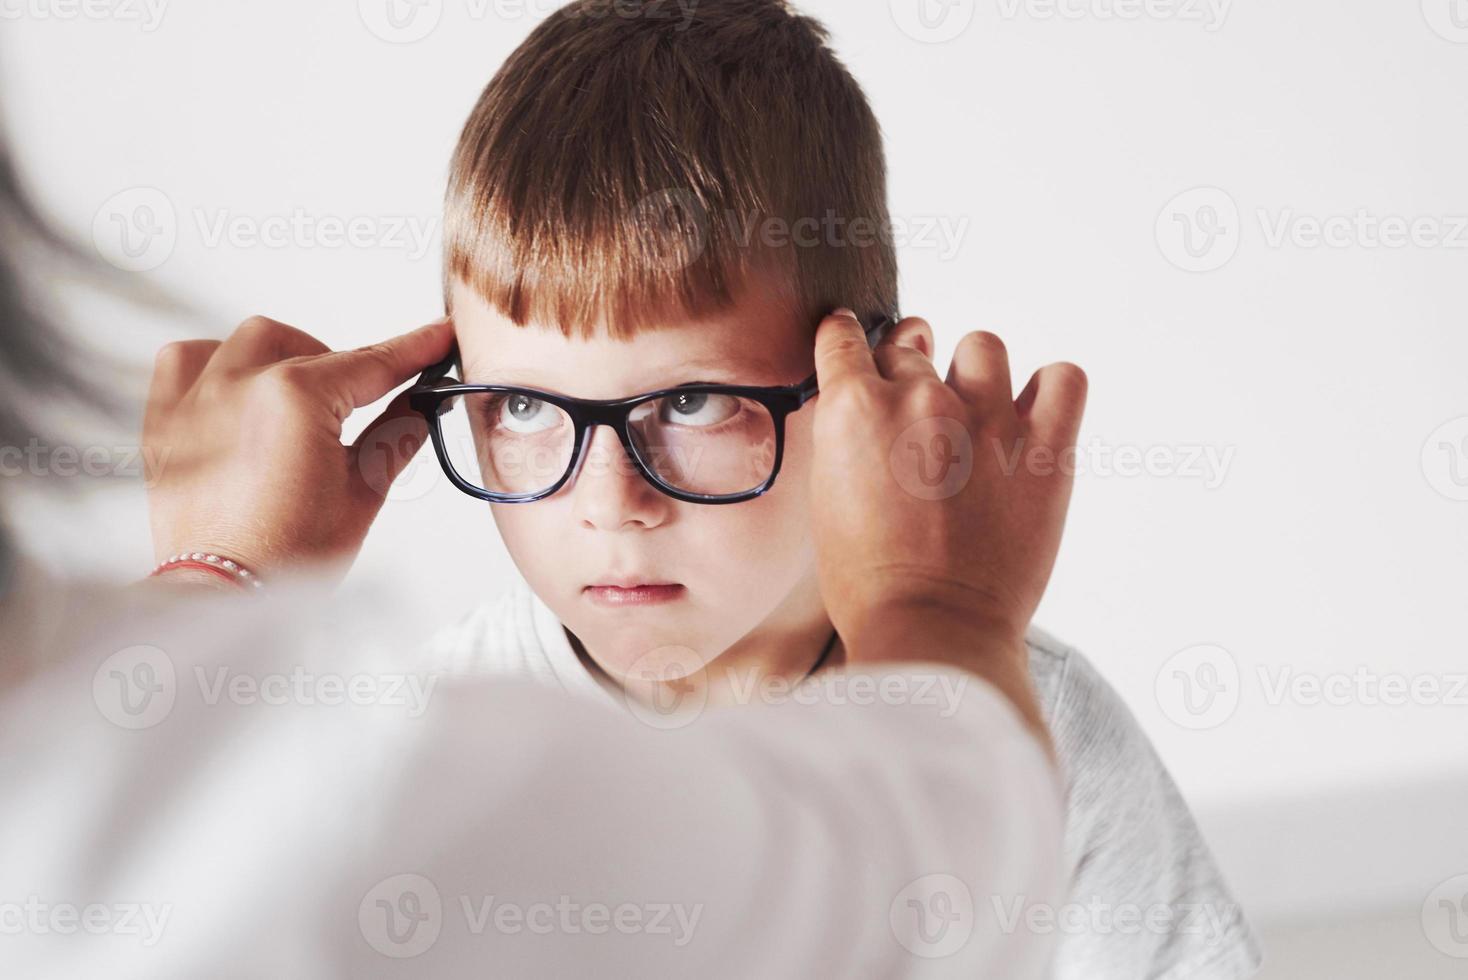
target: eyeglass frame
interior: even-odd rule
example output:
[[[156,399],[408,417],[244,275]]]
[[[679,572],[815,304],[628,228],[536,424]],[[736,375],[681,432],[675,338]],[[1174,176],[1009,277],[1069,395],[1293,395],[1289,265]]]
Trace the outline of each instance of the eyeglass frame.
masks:
[[[581,471],[590,441],[586,433],[602,424],[616,432],[624,451],[642,477],[658,491],[679,501],[714,505],[738,503],[757,498],[770,491],[782,467],[786,418],[819,394],[817,373],[797,384],[784,386],[756,386],[709,383],[691,383],[619,399],[601,400],[582,399],[525,386],[457,383],[443,386],[444,379],[459,365],[460,353],[456,345],[446,358],[426,369],[408,393],[409,406],[424,417],[441,468],[458,490],[486,502],[509,504],[530,503],[552,497]],[[648,402],[679,394],[718,394],[758,401],[770,413],[775,430],[775,452],[770,474],[763,483],[752,489],[729,494],[698,494],[666,484],[641,457],[630,432],[631,410]],[[570,418],[575,429],[570,461],[560,479],[547,489],[525,494],[503,494],[473,485],[457,472],[450,459],[441,426],[441,417],[452,397],[473,394],[521,394],[555,406]],[[869,346],[875,347],[899,318],[890,314],[880,314],[864,329]]]

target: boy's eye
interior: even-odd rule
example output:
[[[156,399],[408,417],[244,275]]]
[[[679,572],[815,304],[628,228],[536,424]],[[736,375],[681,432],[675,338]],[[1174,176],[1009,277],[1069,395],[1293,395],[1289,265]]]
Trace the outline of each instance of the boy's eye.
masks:
[[[560,414],[558,409],[546,402],[523,394],[516,394],[507,396],[502,402],[498,420],[500,425],[512,432],[527,434],[546,430],[559,424]]]
[[[702,393],[683,393],[661,398],[661,409],[659,413],[661,421],[690,426],[713,426],[737,415],[741,407],[739,398],[726,395]]]

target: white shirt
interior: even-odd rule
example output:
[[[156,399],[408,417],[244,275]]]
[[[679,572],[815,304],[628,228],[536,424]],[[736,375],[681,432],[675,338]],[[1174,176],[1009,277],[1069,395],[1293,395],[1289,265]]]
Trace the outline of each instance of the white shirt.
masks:
[[[947,717],[920,703],[799,704],[726,712],[674,733],[598,704],[563,698],[525,681],[442,676],[408,660],[414,625],[392,619],[393,596],[361,587],[339,601],[279,587],[260,601],[65,587],[27,566],[0,608],[0,656],[31,671],[0,698],[0,975],[20,977],[214,977],[635,976],[762,977],[1041,976],[1054,940],[1023,928],[1004,931],[975,911],[994,894],[1053,904],[1062,895],[1060,788],[1039,747],[997,691],[965,673],[923,666],[879,672],[879,680],[946,679],[957,693]]]
[[[1061,938],[1051,976],[1060,980],[1234,980],[1255,975],[1263,961],[1259,945],[1241,908],[1231,894],[1181,794],[1148,739],[1120,697],[1080,652],[1033,625],[1027,633],[1030,672],[1066,783],[1067,812],[1064,850],[1071,876],[1066,903],[1058,909],[986,897],[978,913],[1002,930],[1022,915],[1040,915]],[[456,675],[520,677],[626,709],[630,703],[604,690],[579,660],[558,618],[520,578],[507,591],[471,611],[462,621],[432,638],[426,650],[427,661]],[[772,690],[773,699],[789,698],[781,689]],[[772,700],[760,692],[752,701]]]

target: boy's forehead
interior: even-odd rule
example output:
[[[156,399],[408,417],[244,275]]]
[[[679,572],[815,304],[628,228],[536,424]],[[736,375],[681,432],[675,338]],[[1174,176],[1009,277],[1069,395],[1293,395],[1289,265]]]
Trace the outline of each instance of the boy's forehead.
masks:
[[[745,302],[696,321],[661,324],[622,340],[600,333],[589,338],[568,337],[555,326],[517,326],[468,290],[454,290],[454,320],[467,382],[524,384],[589,398],[612,397],[695,381],[768,385],[796,383],[809,373],[813,362],[812,337],[792,315]]]

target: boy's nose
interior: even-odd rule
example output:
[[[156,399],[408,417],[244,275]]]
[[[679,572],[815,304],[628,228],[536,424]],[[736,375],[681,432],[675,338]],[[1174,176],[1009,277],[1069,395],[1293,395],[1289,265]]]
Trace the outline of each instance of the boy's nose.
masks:
[[[664,522],[673,501],[647,482],[625,450],[616,432],[606,426],[597,426],[590,430],[584,459],[572,487],[574,517],[585,527],[606,530],[615,530],[639,525],[648,529]]]

